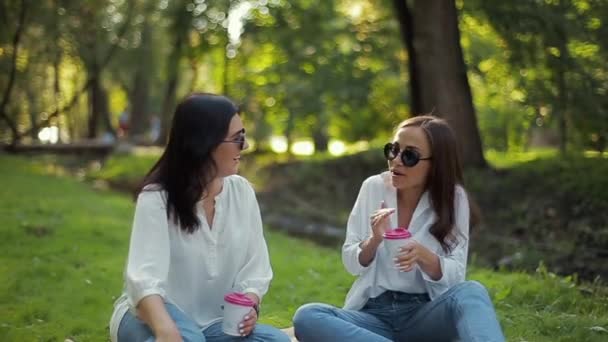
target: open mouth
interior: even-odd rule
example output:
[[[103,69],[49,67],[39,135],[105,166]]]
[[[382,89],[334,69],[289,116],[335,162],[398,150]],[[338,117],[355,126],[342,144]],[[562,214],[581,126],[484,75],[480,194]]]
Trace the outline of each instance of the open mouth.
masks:
[[[399,176],[404,176],[404,174],[396,170],[392,169],[391,171],[392,175]]]

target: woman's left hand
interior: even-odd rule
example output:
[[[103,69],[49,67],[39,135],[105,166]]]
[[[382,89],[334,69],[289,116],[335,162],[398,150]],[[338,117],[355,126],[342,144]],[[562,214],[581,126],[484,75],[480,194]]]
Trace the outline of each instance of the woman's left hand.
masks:
[[[243,320],[239,325],[239,332],[242,336],[246,336],[250,335],[254,328],[258,318],[257,312],[253,307],[249,313],[245,316]],[[254,301],[258,306],[260,302],[260,298],[256,294],[252,293],[245,293],[245,296],[249,297],[253,301]]]
[[[248,336],[253,330],[258,319],[256,310],[255,309],[251,309],[251,311],[245,316],[243,321],[239,324],[239,333],[243,336]]]
[[[400,252],[395,259],[395,264],[400,271],[407,272],[412,271],[417,263],[422,267],[433,264],[438,262],[438,258],[437,255],[416,241],[412,240],[407,242],[404,247],[400,248]]]

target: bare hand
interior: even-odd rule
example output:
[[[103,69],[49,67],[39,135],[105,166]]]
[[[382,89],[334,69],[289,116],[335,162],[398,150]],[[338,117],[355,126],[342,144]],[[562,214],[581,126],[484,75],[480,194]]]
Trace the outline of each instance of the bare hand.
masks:
[[[413,270],[416,265],[421,262],[428,259],[429,255],[434,254],[425,247],[414,240],[410,240],[412,241],[408,241],[404,247],[400,248],[400,252],[395,259],[395,264],[400,271],[407,272]]]
[[[383,235],[386,231],[390,229],[389,222],[389,216],[395,212],[395,208],[387,208],[383,200],[381,203],[381,208],[373,213],[370,217],[370,222],[371,222],[373,238],[377,241],[383,241]]]
[[[245,316],[243,321],[239,324],[239,333],[243,336],[248,336],[252,332],[254,328],[258,318],[255,309],[251,309],[251,311]]]

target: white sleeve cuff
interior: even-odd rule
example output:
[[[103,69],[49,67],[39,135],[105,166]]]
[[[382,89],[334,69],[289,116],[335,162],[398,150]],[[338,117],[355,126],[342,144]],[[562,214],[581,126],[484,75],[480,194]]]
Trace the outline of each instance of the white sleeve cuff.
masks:
[[[136,295],[133,296],[129,295],[128,298],[129,307],[132,312],[132,313],[136,312],[135,310],[140,301],[149,296],[154,295],[158,295],[163,298],[164,301],[165,299],[165,294],[163,290],[159,288],[151,288],[141,292]]]
[[[420,268],[420,270],[422,274],[423,279],[432,286],[441,286],[441,285],[445,286],[447,281],[446,273],[445,272],[446,270],[444,261],[444,257],[440,256],[438,256],[440,267],[442,274],[441,278],[437,280],[432,279],[429,275]]]

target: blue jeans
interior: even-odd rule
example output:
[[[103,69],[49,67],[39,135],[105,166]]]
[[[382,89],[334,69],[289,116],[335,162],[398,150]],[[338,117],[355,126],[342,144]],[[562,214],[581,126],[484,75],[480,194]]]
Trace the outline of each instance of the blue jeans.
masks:
[[[491,301],[484,286],[474,281],[467,281],[454,286],[431,302],[427,294],[411,294],[388,291],[375,298],[371,298],[361,310],[346,310],[323,304],[307,304],[298,309],[293,319],[296,338],[301,342],[347,341],[351,342],[396,341],[450,341],[454,340],[484,342],[505,341]]]
[[[173,304],[165,303],[165,306],[169,315],[175,322],[184,342],[216,342],[253,341],[290,342],[290,338],[279,329],[267,325],[257,324],[251,334],[246,337],[237,337],[224,334],[222,330],[222,321],[217,322],[202,330],[199,325],[190,318]],[[118,331],[118,342],[152,342],[156,340],[150,328],[142,321],[128,311],[121,320]]]

